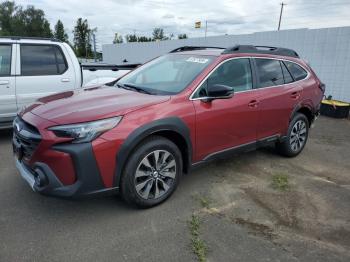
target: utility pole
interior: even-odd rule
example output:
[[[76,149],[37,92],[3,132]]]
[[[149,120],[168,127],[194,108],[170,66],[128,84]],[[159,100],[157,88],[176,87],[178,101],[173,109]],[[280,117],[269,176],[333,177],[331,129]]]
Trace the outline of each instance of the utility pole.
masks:
[[[88,34],[88,38],[85,46],[86,55],[85,53],[85,59],[87,62],[88,54],[88,47],[90,43],[90,32],[86,33]]]
[[[96,40],[95,33],[92,34],[93,38],[93,42],[94,54],[94,61],[96,62],[97,61],[96,50]]]
[[[280,16],[279,18],[278,31],[280,30],[281,20],[282,18],[283,8],[285,5],[288,5],[282,2],[280,5],[281,5]]]
[[[205,39],[207,35],[207,19],[205,22]]]

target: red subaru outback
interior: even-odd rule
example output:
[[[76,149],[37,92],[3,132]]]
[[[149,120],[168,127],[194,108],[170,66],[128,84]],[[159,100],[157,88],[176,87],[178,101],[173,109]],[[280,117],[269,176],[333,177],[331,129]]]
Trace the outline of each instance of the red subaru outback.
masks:
[[[196,47],[182,47],[142,65],[117,81],[114,86],[103,86],[61,93],[40,99],[20,112],[14,123],[13,143],[18,170],[34,191],[49,195],[66,197],[81,196],[118,190],[128,202],[145,207],[153,206],[167,199],[175,190],[182,174],[188,172],[192,167],[229,154],[250,150],[273,142],[281,154],[291,157],[298,155],[303,149],[307,141],[310,126],[318,114],[320,102],[324,93],[324,87],[311,68],[292,49],[238,45],[230,48]]]

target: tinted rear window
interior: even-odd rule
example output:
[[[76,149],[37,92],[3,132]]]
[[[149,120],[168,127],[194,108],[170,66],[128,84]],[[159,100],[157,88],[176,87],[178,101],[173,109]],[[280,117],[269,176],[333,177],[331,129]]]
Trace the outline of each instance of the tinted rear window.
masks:
[[[260,87],[266,87],[280,85],[284,84],[284,79],[281,66],[279,61],[278,60],[270,59],[262,59],[258,58],[260,59],[256,59],[255,58],[257,67],[259,78]]]
[[[294,81],[293,78],[283,62],[280,62],[282,67],[283,74],[285,83],[286,84],[290,83]]]
[[[61,74],[66,71],[67,67],[63,54],[58,46],[48,45],[21,45],[21,74],[25,76],[46,75],[56,75]]]
[[[0,45],[0,76],[6,76],[10,75],[11,67],[11,45]]]
[[[284,61],[284,63],[288,69],[289,71],[292,75],[295,81],[301,80],[307,77],[307,72],[300,66],[292,62]]]

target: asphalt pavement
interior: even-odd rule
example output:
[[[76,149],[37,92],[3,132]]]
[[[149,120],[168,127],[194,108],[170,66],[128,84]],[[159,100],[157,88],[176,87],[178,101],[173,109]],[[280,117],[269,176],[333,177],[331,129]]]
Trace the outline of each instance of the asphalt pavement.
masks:
[[[265,149],[237,156],[224,161],[213,162],[184,176],[177,190],[170,199],[161,205],[150,209],[136,209],[128,205],[118,196],[111,196],[80,200],[69,200],[43,196],[32,191],[16,170],[11,147],[11,131],[0,131],[0,261],[196,261],[189,222],[194,214],[200,221],[199,237],[206,246],[205,257],[207,261],[350,261],[350,207],[350,166],[348,162],[350,154],[350,121],[321,118],[312,132],[307,146],[301,155],[293,159],[287,159],[276,155],[272,149]],[[290,182],[290,189],[285,192],[272,189],[270,185],[271,177],[276,172],[285,172]]]

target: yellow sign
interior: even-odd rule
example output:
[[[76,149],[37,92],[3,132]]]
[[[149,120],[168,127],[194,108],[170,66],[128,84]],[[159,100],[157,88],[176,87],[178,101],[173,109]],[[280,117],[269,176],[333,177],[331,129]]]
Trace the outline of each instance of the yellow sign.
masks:
[[[201,22],[199,21],[197,22],[195,22],[195,28],[201,28]]]

